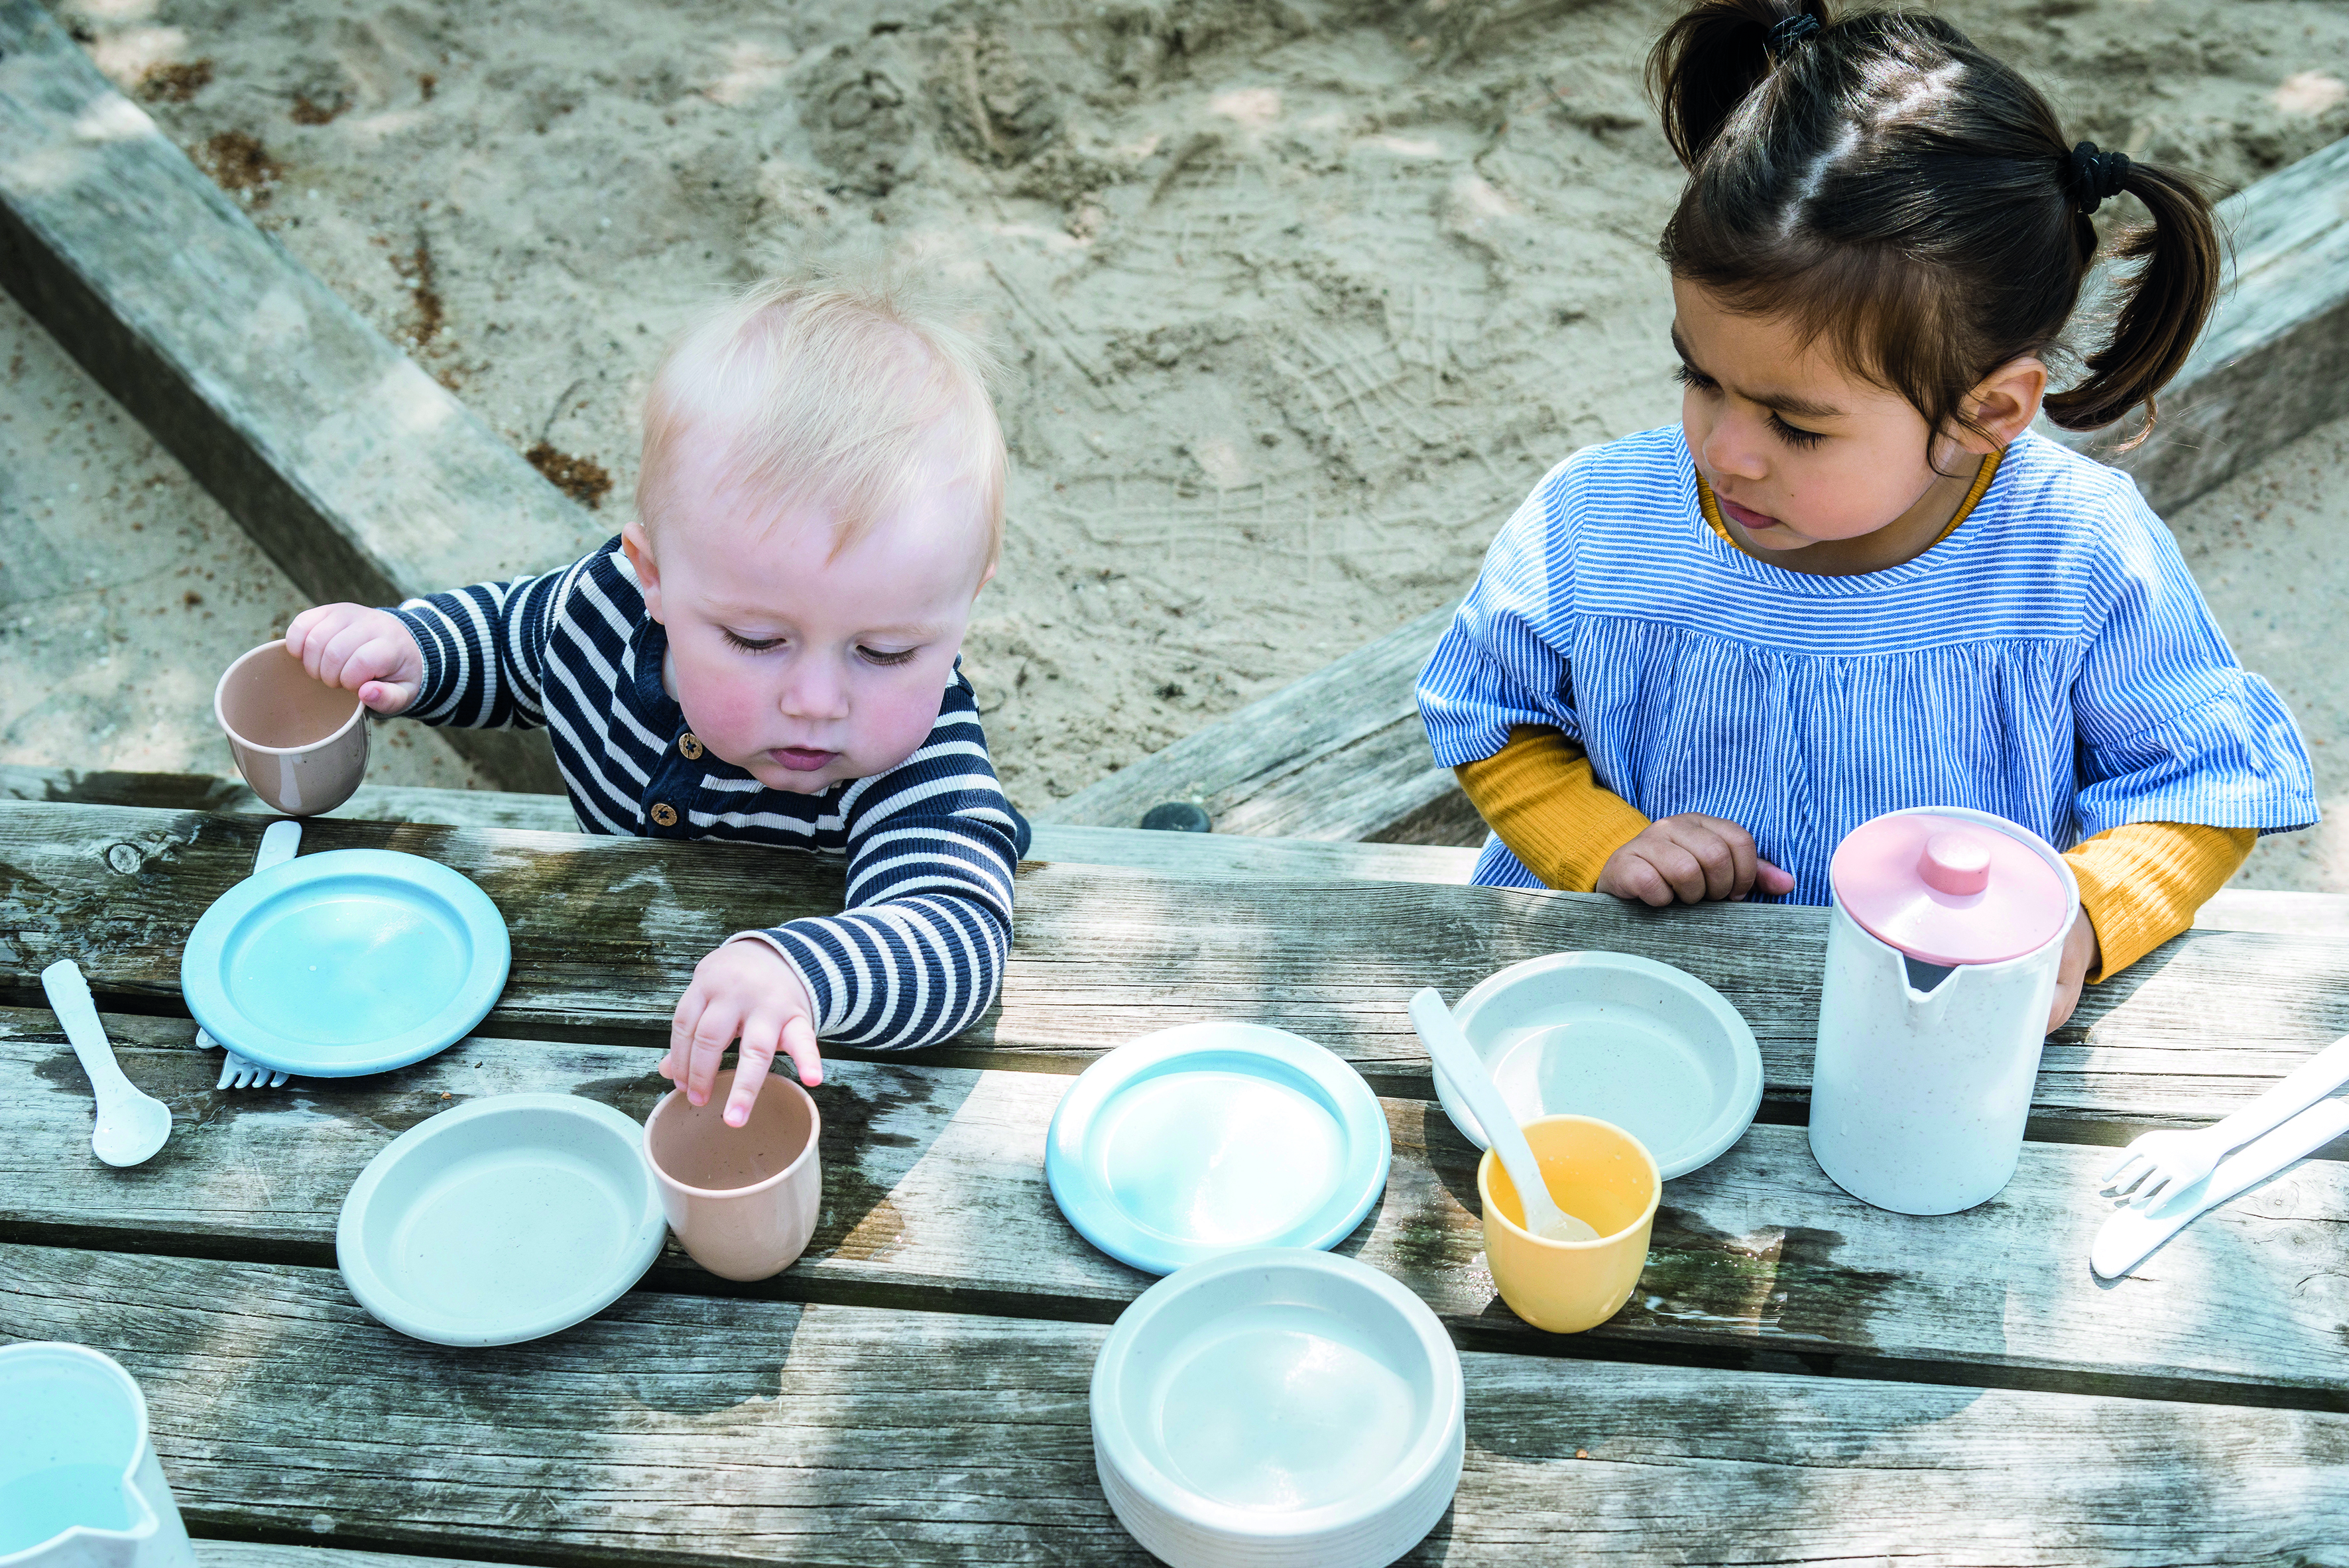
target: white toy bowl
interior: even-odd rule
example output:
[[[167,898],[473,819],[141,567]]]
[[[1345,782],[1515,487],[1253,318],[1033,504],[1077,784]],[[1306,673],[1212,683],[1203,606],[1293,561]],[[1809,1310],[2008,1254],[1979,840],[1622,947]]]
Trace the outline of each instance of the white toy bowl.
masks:
[[[1350,1259],[1301,1248],[1261,1248],[1224,1254],[1184,1268],[1146,1291],[1121,1315],[1095,1364],[1090,1402],[1097,1470],[1112,1511],[1140,1543],[1174,1568],[1382,1568],[1414,1547],[1444,1514],[1459,1481],[1464,1455],[1464,1389],[1458,1355],[1432,1310],[1393,1278]]]
[[[1754,1119],[1763,1091],[1763,1066],[1754,1033],[1739,1013],[1714,989],[1680,969],[1644,957],[1578,951],[1524,961],[1488,976],[1459,1001],[1454,1017],[1523,1124],[1557,1113],[1589,1116],[1620,1126],[1646,1145],[1666,1180],[1699,1169],[1733,1146]],[[1490,1143],[1473,1114],[1438,1071],[1434,1079],[1441,1105],[1456,1129],[1481,1149]]]

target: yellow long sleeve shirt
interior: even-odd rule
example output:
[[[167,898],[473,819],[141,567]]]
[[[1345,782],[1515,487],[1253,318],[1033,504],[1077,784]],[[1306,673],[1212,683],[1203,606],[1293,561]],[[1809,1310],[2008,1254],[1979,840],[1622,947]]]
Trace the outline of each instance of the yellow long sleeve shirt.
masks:
[[[1508,744],[1493,757],[1455,769],[1464,789],[1491,829],[1530,872],[1550,888],[1592,892],[1609,858],[1650,825],[1650,820],[1620,797],[1599,785],[1581,748],[1547,726],[1513,727]],[[2258,837],[2255,830],[2143,821],[2114,828],[2066,851],[2102,953],[2092,984],[2108,978],[2191,924],[2195,912],[2240,868]]]

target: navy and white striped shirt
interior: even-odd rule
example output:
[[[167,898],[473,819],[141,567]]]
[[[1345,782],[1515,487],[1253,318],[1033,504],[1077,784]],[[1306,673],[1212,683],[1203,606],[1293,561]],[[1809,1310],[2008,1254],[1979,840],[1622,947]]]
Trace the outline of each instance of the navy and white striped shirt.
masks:
[[[1946,538],[1909,562],[1863,575],[1805,575],[1749,556],[1708,527],[1682,428],[1674,424],[1577,452],[1544,478],[1491,547],[1477,582],[1420,678],[1419,703],[1437,762],[1455,767],[1501,751],[1512,725],[1552,726],[1588,749],[1596,780],[1652,819],[1700,811],[1747,828],[1761,855],[1795,876],[1789,903],[1826,903],[1828,858],[1847,831],[1886,810],[1933,805],[1974,807],[2030,828],[2060,848],[2130,821],[2165,821],[2279,831],[2310,825],[2318,816],[2313,772],[2293,721],[2268,684],[2238,666],[2166,529],[2125,476],[2028,432],[2011,446],[1982,498]],[[1489,840],[1474,876],[1485,885],[1541,886],[1506,847]]]
[[[651,617],[617,539],[563,571],[414,598],[396,610],[424,652],[425,679],[406,716],[437,726],[547,728],[578,820],[586,831],[673,839],[721,838],[847,856],[847,908],[839,917],[798,919],[755,934],[786,956],[809,987],[819,1039],[877,1049],[934,1044],[968,1027],[995,999],[1009,943],[1015,864],[1026,849],[1028,826],[1009,805],[992,768],[971,687],[957,667],[929,734],[916,753],[885,774],[841,782],[814,796],[777,791],[706,751],[661,684],[666,629]]]

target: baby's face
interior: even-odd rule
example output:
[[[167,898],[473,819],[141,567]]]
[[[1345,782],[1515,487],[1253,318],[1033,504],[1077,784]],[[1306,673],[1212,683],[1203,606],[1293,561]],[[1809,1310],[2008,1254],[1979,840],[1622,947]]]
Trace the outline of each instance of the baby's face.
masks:
[[[1907,399],[1842,367],[1823,342],[1804,343],[1787,322],[1731,312],[1701,288],[1675,279],[1674,342],[1683,360],[1683,428],[1688,448],[1720,504],[1724,520],[1747,544],[1797,570],[1838,572],[1873,570],[1922,550],[1946,523],[1970,486],[1976,464],[1965,455],[1988,451],[1989,444],[1969,435],[1936,442],[1935,465],[1928,462],[1926,421]]]
[[[953,482],[929,486],[835,556],[836,518],[821,504],[780,509],[746,492],[688,436],[657,481],[664,488],[661,531],[652,540],[634,522],[624,536],[652,614],[666,626],[670,654],[663,675],[692,732],[709,750],[774,789],[802,794],[889,770],[919,748],[936,718],[978,590],[992,574],[972,490]]]

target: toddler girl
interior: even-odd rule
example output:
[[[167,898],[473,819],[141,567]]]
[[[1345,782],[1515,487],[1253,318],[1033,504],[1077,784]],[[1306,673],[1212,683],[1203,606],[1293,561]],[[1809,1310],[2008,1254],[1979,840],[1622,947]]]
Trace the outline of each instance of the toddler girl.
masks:
[[[2221,255],[2205,201],[2182,177],[2068,140],[2040,94],[1942,19],[1911,12],[1832,16],[1824,0],[1704,0],[1672,25],[1650,60],[1666,134],[1691,176],[1660,246],[1671,273],[1682,421],[1578,452],[1548,473],[1505,529],[1418,687],[1429,738],[1495,831],[1476,867],[1478,883],[1598,891],[1657,905],[1747,895],[1826,903],[1828,858],[1847,831],[1888,810],[1938,805],[1986,810],[2068,847],[2085,909],[2067,943],[2051,1029],[2070,1014],[2084,979],[2103,980],[2189,925],[2195,909],[2239,867],[2257,836],[2315,820],[2313,778],[2294,724],[2271,688],[2238,666],[2168,533],[2127,479],[2029,430],[2041,409],[2066,429],[2102,428],[2145,406],[2186,358],[2216,296]],[[2118,242],[2136,270],[2078,384],[2049,394],[2050,366],[2098,242],[2088,215],[2124,191],[2154,220]]]

